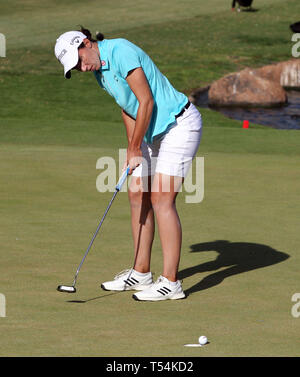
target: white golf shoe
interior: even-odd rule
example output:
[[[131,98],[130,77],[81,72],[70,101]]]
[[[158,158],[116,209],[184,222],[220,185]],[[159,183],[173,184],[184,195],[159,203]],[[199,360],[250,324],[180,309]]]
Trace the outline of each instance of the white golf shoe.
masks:
[[[153,283],[153,278],[151,272],[145,273],[140,273],[132,269],[128,269],[121,272],[115,276],[114,280],[105,282],[101,284],[101,289],[109,291],[115,291],[136,290],[143,290],[149,288]]]
[[[176,282],[171,282],[166,277],[160,276],[156,282],[149,288],[137,293],[133,294],[133,298],[138,301],[158,301],[172,299],[170,300],[182,299],[186,297],[186,296],[182,289],[181,281],[177,280]]]

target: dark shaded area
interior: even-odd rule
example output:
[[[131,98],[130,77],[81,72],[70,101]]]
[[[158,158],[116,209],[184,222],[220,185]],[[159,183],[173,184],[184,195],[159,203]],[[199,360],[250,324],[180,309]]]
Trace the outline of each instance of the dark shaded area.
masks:
[[[295,33],[300,33],[300,21],[295,23],[294,23],[290,25],[290,29]]]
[[[235,7],[237,5],[246,7],[250,7],[252,4],[253,0],[233,0],[232,3],[232,7]]]
[[[266,245],[253,243],[241,242],[232,242],[224,240],[215,240],[217,241],[194,244],[190,246],[192,253],[200,252],[215,251],[219,254],[214,261],[206,262],[180,271],[178,275],[178,279],[184,279],[198,273],[213,271],[213,273],[205,277],[196,284],[185,291],[187,295],[213,287],[219,284],[225,279],[232,276],[260,268],[264,268],[284,261],[289,258],[289,255],[283,252],[274,249]],[[225,267],[229,267],[221,271],[216,271]]]
[[[255,12],[259,10],[257,9],[252,8],[252,6],[253,0],[233,0],[231,6],[233,11],[237,5],[237,10],[240,11],[240,10],[250,12]]]

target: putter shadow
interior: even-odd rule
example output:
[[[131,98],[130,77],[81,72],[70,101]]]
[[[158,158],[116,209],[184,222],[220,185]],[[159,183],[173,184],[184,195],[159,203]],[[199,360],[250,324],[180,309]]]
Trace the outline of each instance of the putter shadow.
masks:
[[[249,271],[270,266],[282,262],[290,257],[288,254],[274,249],[266,245],[254,243],[242,242],[232,242],[224,240],[216,240],[216,241],[194,244],[190,246],[190,252],[194,253],[199,252],[215,251],[219,254],[215,260],[199,264],[198,265],[181,270],[178,275],[178,279],[183,279],[202,272],[215,271],[201,280],[197,283],[185,291],[187,296],[196,292],[210,288],[222,283],[223,280],[229,277]],[[228,267],[220,271],[216,271],[224,267]]]
[[[65,302],[72,303],[85,303],[87,302],[96,300],[110,296],[120,293],[121,292],[114,292],[107,294],[84,300],[69,300]]]

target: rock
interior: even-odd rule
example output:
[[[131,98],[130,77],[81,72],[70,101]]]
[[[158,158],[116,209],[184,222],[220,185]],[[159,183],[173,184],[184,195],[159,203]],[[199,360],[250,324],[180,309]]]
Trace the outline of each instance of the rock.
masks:
[[[251,69],[247,68],[237,73],[230,74],[216,81],[209,87],[202,88],[190,94],[190,98],[191,102],[196,103],[208,104],[214,106],[255,106],[266,107],[279,106],[287,102],[287,96],[284,89],[300,89],[300,59],[290,59],[288,61],[269,65],[256,69]],[[208,97],[205,96],[208,89]]]
[[[208,104],[208,93],[210,86],[206,86],[195,90],[189,95],[189,98],[188,98],[191,103],[203,106],[207,106]]]
[[[296,89],[300,88],[300,60],[298,59],[294,59],[290,61],[285,63],[281,63],[282,69],[280,79],[280,83],[283,87],[292,89],[292,88]]]
[[[210,87],[208,94],[209,104],[213,106],[243,106],[268,107],[279,106],[287,102],[287,96],[285,91],[282,86],[278,82],[259,76],[256,71],[248,68],[247,68],[238,73],[230,74],[214,82]]]
[[[261,68],[254,70],[254,74],[266,79],[273,81],[279,84],[285,88],[293,88],[295,89],[300,88],[300,59],[292,59],[285,62],[278,63],[265,66]]]

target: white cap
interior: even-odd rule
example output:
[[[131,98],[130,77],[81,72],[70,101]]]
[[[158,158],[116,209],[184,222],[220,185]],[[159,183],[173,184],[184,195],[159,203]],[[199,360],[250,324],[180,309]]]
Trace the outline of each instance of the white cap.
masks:
[[[78,56],[78,48],[82,42],[87,36],[82,33],[83,32],[77,31],[70,31],[61,35],[56,41],[55,49],[54,49],[56,57],[64,67],[64,75],[67,79],[71,78],[71,69],[77,65],[79,57]]]

